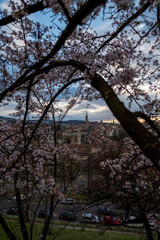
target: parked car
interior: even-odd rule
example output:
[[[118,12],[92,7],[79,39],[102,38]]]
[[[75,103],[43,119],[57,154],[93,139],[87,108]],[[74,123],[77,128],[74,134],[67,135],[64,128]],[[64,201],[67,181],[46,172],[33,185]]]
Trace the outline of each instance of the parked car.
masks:
[[[59,220],[70,221],[76,221],[77,219],[77,218],[76,214],[72,213],[73,212],[69,212],[65,211],[67,212],[61,212],[59,215]]]
[[[7,210],[7,214],[12,215],[19,215],[18,210],[19,209],[13,207]]]
[[[47,218],[45,217],[49,216],[49,211],[45,210],[46,209],[41,209],[38,214],[38,218]]]
[[[130,226],[133,227],[143,227],[142,218],[141,217],[133,216],[131,216],[133,215],[129,216],[125,219],[124,224],[125,226],[130,227]]]
[[[61,204],[62,202],[62,204],[71,205],[76,203],[75,199],[71,198],[67,198],[63,200],[62,200]]]
[[[85,213],[83,214],[82,215],[80,221],[82,223],[94,224],[98,224],[99,221],[97,216],[90,213]]]
[[[97,209],[97,214],[102,215],[108,215],[111,216],[109,215],[115,216],[116,215],[115,212],[112,211],[108,208],[103,206],[99,206]]]
[[[104,225],[113,226],[121,225],[120,224],[120,220],[118,218],[110,216],[106,216],[105,218],[104,216],[103,223]]]

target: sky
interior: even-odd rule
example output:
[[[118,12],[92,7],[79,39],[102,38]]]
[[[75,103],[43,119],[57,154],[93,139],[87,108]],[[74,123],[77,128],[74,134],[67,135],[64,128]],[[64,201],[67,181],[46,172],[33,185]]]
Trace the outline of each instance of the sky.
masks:
[[[111,112],[104,101],[102,100],[92,100],[94,101],[90,102],[85,101],[71,109],[68,113],[65,119],[66,120],[74,120],[72,119],[80,120],[84,120],[86,112],[88,113],[89,120],[92,121],[102,121],[100,120],[107,121],[111,121],[115,118]],[[111,29],[111,27],[113,31],[113,27],[111,26],[111,22],[107,21],[106,22],[102,22],[96,21],[93,26],[92,24],[93,29],[97,31],[99,34],[103,34],[106,29]],[[15,103],[13,102],[9,105],[1,108],[0,112],[0,116],[4,116],[8,118],[9,114],[14,113]],[[31,17],[33,21],[40,21],[42,24],[46,24],[46,22],[50,23],[50,18],[48,18],[44,13],[42,18],[41,13],[36,13],[36,14],[29,16]],[[0,9],[2,9],[8,5],[8,0],[0,0]],[[136,111],[139,110],[136,104],[132,104],[132,111]],[[126,96],[120,96],[120,98],[126,105],[127,107]],[[62,100],[61,105],[65,104]]]
[[[91,121],[101,121],[101,120],[105,121],[109,121],[113,119],[115,119],[114,118],[111,112],[103,100],[95,100],[91,102],[84,101],[83,103],[82,103],[76,106],[69,111],[65,119],[66,120],[75,120],[73,119],[80,120],[84,120],[86,112],[88,113],[89,119]],[[15,112],[14,109],[17,105],[13,102],[8,105],[9,106],[1,107],[0,114],[0,116],[4,116],[7,117],[11,114]],[[47,23],[46,22],[50,23],[50,19],[45,15],[42,16],[44,17],[40,17],[40,13],[38,13],[29,16],[35,21],[40,21],[42,25]],[[99,34],[103,33],[106,28],[110,27],[110,23],[104,23],[100,25],[98,21],[92,26]],[[6,8],[7,5],[8,7],[8,0],[0,0],[0,9]],[[62,100],[62,104],[63,106],[63,102]]]

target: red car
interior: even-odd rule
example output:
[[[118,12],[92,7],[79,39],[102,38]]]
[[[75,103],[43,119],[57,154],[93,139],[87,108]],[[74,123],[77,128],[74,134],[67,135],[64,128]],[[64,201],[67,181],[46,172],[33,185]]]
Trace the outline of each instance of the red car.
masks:
[[[104,216],[104,225],[115,226],[120,225],[120,220],[114,217],[110,216],[106,216],[105,218]]]
[[[11,209],[7,210],[7,214],[12,215],[18,215],[19,213],[18,214],[18,209],[13,207],[14,208],[9,208]]]

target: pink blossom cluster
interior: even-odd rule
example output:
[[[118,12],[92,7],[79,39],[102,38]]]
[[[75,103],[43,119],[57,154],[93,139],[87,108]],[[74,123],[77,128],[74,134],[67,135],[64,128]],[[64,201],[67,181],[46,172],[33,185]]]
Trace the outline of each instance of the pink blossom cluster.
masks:
[[[55,146],[54,137],[54,132],[49,125],[44,125],[38,129],[36,134],[34,138],[29,146],[27,150],[25,150],[26,146],[25,143],[24,138],[20,130],[22,122],[18,121],[15,123],[4,122],[0,122],[1,137],[0,140],[1,144],[0,149],[0,171],[3,176],[0,183],[1,189],[1,194],[5,194],[9,185],[8,183],[13,184],[19,189],[23,192],[27,192],[27,195],[31,196],[35,195],[40,196],[46,196],[47,194],[51,194],[55,193],[62,198],[60,190],[55,188],[55,180],[53,176],[54,170],[54,155],[56,152],[57,158],[57,164],[64,164],[70,166],[70,159],[76,160],[78,152],[76,148],[69,148],[67,144]],[[28,124],[25,128],[25,135],[28,140],[32,133],[31,128],[33,127]],[[18,178],[15,183],[14,177],[17,172]],[[74,164],[72,162],[72,168],[75,168]]]
[[[49,129],[45,128],[39,130],[35,138],[32,143],[24,154],[22,154],[25,149],[25,143],[23,137],[19,131],[20,127],[20,123],[16,123],[0,122],[1,133],[1,137],[0,158],[1,166],[0,171],[2,175],[4,172],[3,178],[1,178],[1,190],[3,194],[7,191],[8,183],[9,181],[11,185],[14,183],[14,177],[15,173],[18,173],[18,178],[15,184],[23,192],[27,191],[29,195],[34,194],[46,195],[46,194],[54,192],[55,182],[53,176],[53,169],[51,172],[44,166],[47,164],[51,164],[55,150],[53,140],[44,134],[47,133]],[[28,126],[25,131],[29,133],[30,127]],[[7,169],[12,166],[11,170]],[[28,138],[31,136],[29,134]]]
[[[160,196],[160,177],[159,173],[153,166],[150,160],[143,155],[140,150],[132,140],[127,138],[123,141],[123,145],[121,147],[121,151],[118,158],[112,159],[107,159],[101,162],[100,165],[104,172],[106,171],[113,186],[110,190],[116,197],[116,190],[117,192],[117,197],[120,197],[122,194],[122,203],[124,197],[135,204],[134,206],[144,206],[144,200],[146,208],[145,210],[148,214],[147,216],[149,221],[158,229],[160,228],[159,223],[159,207],[157,206],[157,202]]]

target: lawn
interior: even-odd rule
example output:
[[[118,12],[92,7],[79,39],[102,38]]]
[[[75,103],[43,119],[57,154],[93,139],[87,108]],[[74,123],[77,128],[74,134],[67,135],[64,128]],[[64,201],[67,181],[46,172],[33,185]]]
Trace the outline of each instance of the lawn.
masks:
[[[98,234],[99,233],[94,231],[88,230],[90,231],[85,231],[69,229],[64,229],[61,233],[61,228],[56,227],[52,227],[49,231],[49,233],[47,237],[47,240],[55,240],[53,239],[60,240],[139,240],[139,237],[134,235],[126,234],[122,233],[106,232],[102,235]],[[17,239],[22,239],[20,232],[19,224],[16,222],[14,222],[10,221],[9,224],[10,224],[10,228],[14,229],[17,237]],[[39,240],[40,238],[40,234],[42,230],[42,226],[39,224],[35,224],[35,226],[33,240]],[[3,231],[1,227],[0,228],[0,239],[3,240],[8,240],[8,239]]]
[[[103,234],[105,235],[100,235],[96,232],[91,231],[87,231],[75,230],[66,229],[55,239],[60,240],[138,240],[140,239],[136,236],[131,235],[127,234],[121,234],[107,232]],[[54,239],[55,233],[54,233],[50,239],[50,235],[48,239],[49,240]],[[58,234],[58,229],[57,232]]]

